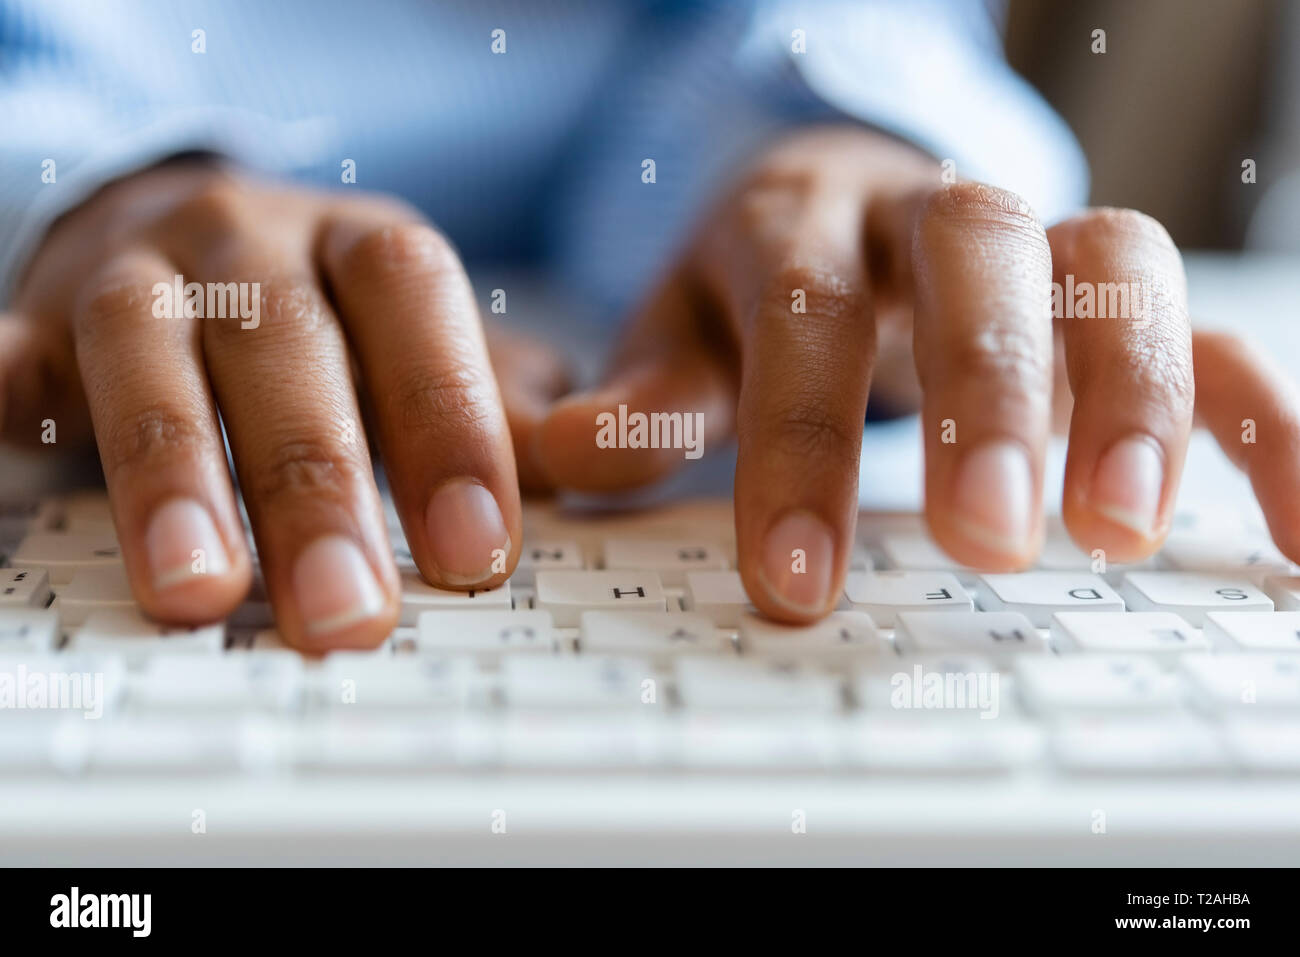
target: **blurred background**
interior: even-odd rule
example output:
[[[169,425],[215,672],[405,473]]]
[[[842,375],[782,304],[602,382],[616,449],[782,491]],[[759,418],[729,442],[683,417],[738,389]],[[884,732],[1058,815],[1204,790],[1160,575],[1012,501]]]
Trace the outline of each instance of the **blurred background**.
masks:
[[[1010,0],[1006,13],[1006,43],[1009,62],[1042,92],[1079,137],[1092,170],[1092,203],[1138,208],[1161,220],[1181,247],[1300,253],[1300,1],[1283,0]],[[1242,183],[1242,162],[1256,161],[1256,184]],[[1106,53],[1093,53],[1093,30],[1105,30]]]

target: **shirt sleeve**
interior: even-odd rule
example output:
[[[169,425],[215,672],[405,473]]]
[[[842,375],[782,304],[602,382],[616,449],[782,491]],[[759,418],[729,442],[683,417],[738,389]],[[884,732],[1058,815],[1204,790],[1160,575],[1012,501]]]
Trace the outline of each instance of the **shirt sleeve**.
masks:
[[[180,153],[203,150],[218,153],[251,168],[274,173],[292,173],[318,158],[333,132],[316,123],[283,123],[248,110],[225,106],[187,106],[181,97],[143,86],[104,52],[112,43],[89,49],[73,40],[77,31],[58,21],[59,12],[50,12],[48,20],[33,14],[30,6],[0,3],[0,218],[0,309],[11,300],[20,274],[53,221],[111,181]]]
[[[833,0],[803,3],[773,0],[739,13],[735,4],[692,4],[664,27],[680,37],[663,57],[648,57],[649,68],[616,91],[610,108],[595,120],[587,142],[593,145],[552,219],[562,267],[576,286],[612,312],[626,307],[667,264],[709,202],[766,143],[797,125],[830,121],[860,122],[910,142],[941,161],[951,159],[956,177],[998,185],[1024,196],[1046,224],[1078,209],[1086,200],[1089,176],[1080,148],[1067,126],[1003,58],[996,9],[983,0]],[[643,163],[654,159],[654,183],[644,181]]]

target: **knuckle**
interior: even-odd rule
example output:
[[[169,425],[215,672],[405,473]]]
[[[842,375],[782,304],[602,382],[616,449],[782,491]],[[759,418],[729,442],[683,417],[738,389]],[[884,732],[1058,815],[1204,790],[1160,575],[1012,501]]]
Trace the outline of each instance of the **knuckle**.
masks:
[[[939,383],[962,381],[977,383],[980,388],[995,388],[1002,393],[1030,398],[1046,394],[1051,385],[1054,359],[1051,351],[1034,330],[1008,324],[982,329],[975,335],[961,338],[947,344],[935,369]]]
[[[760,213],[775,204],[779,206],[791,200],[803,200],[809,198],[819,186],[820,178],[816,171],[804,165],[770,161],[748,174],[741,188],[740,201],[742,208],[748,207]]]
[[[347,497],[349,488],[360,478],[361,469],[342,448],[336,446],[323,437],[299,437],[287,439],[276,444],[265,460],[249,472],[244,482],[254,498],[260,502],[274,502],[292,498],[323,498],[329,500],[339,500]]]
[[[125,326],[142,325],[152,314],[153,294],[151,285],[134,278],[111,274],[106,274],[89,283],[80,309],[76,310],[74,322],[78,338],[91,337],[99,333],[114,335]]]
[[[111,481],[117,474],[153,469],[160,463],[172,465],[179,460],[197,458],[204,441],[204,429],[196,416],[163,406],[154,406],[121,416],[106,429],[100,440],[101,461],[107,478]]]
[[[219,231],[234,230],[244,217],[244,198],[242,189],[233,177],[219,176],[207,180],[178,203],[174,211],[174,218],[185,223],[197,223],[208,229]]]
[[[845,459],[855,453],[861,441],[862,422],[852,421],[832,413],[827,397],[802,393],[774,407],[767,423],[763,424],[762,443],[777,447],[792,458]]]
[[[433,227],[421,223],[405,223],[371,229],[363,233],[344,253],[342,263],[344,274],[365,282],[385,282],[417,272],[438,275],[460,270],[459,258],[451,242]]]
[[[776,234],[803,216],[809,202],[820,187],[820,179],[812,170],[797,166],[768,164],[748,176],[732,203],[733,229],[738,236],[761,237]]]
[[[252,329],[262,342],[299,343],[335,325],[332,310],[314,278],[290,272],[255,273],[256,279],[243,284],[230,283],[231,294],[227,301],[233,305],[221,314],[209,316],[202,324],[205,348],[243,348]],[[244,311],[245,298],[250,308],[246,319]]]
[[[809,263],[794,262],[781,265],[775,269],[764,292],[763,301],[777,304],[782,312],[789,313],[793,294],[798,290],[804,293],[806,310],[809,315],[837,319],[857,319],[865,313],[867,304],[864,291],[837,269]]]
[[[291,274],[263,275],[257,285],[261,300],[261,320],[270,330],[283,329],[294,329],[308,332],[333,323],[332,313],[323,295],[312,279]],[[239,330],[239,323],[226,323],[227,328]]]
[[[441,372],[426,370],[405,375],[394,388],[388,401],[388,422],[405,432],[424,431],[433,428],[463,436],[486,428],[491,395],[478,376],[462,366]]]

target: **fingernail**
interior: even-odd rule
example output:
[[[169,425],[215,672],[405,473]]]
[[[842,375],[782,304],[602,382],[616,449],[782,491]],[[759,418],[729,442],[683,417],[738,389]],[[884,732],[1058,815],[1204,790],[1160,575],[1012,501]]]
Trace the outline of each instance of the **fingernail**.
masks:
[[[955,513],[954,522],[971,540],[992,551],[1009,556],[1018,556],[1028,548],[1034,518],[1033,477],[1027,453],[1021,445],[1008,441],[995,441],[977,447],[966,453],[959,468],[953,499]]]
[[[426,523],[432,559],[443,582],[453,585],[473,585],[491,578],[511,549],[511,542],[502,514],[492,493],[479,483],[466,478],[457,478],[444,483],[432,496],[426,511]]]
[[[830,527],[806,510],[792,510],[781,517],[770,529],[764,542],[760,575],[770,597],[777,603],[801,614],[819,614],[825,611],[828,603],[834,557],[834,540]]]
[[[307,545],[298,556],[293,572],[294,595],[308,635],[323,635],[344,629],[373,617],[381,612],[385,603],[383,592],[361,550],[351,540],[341,536],[324,536]]]
[[[1124,438],[1111,446],[1098,462],[1089,493],[1093,509],[1110,520],[1148,538],[1153,533],[1163,488],[1164,468],[1159,450],[1150,439],[1137,435]]]
[[[174,498],[157,507],[150,518],[145,535],[145,547],[154,590],[161,591],[205,575],[221,575],[230,570],[230,560],[223,541],[207,509],[195,500],[184,498]]]

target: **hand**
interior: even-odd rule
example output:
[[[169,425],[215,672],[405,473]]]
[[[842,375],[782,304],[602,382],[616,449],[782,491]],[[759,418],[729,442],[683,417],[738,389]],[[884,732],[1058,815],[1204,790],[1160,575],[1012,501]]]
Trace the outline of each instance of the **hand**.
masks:
[[[6,435],[38,436],[43,418],[56,418],[60,441],[93,423],[126,565],[136,598],[150,616],[190,624],[222,618],[243,600],[253,565],[232,488],[218,416],[225,426],[279,630],[289,642],[307,649],[375,646],[396,626],[401,588],[374,479],[353,373],[359,378],[412,555],[427,581],[450,589],[500,584],[514,568],[521,544],[521,510],[509,426],[524,434],[541,416],[526,384],[512,387],[523,409],[506,420],[470,285],[451,246],[411,210],[381,197],[320,194],[259,183],[204,165],[179,164],[156,168],[110,186],[54,226],[23,279],[12,314],[0,319],[0,368]],[[203,315],[186,314],[183,301],[166,302],[177,278],[203,285]],[[220,318],[207,283],[242,283]],[[523,362],[517,347],[507,362]]]
[[[1247,467],[1281,549],[1300,560],[1300,406],[1285,379],[1232,337],[1190,333],[1181,258],[1162,226],[1137,212],[1097,208],[1045,231],[1026,204],[1014,194],[977,184],[941,185],[939,164],[895,141],[861,129],[837,128],[804,132],[770,150],[704,223],[678,264],[633,322],[602,385],[558,403],[541,429],[540,465],[557,485],[596,490],[646,483],[681,466],[682,450],[596,449],[594,416],[625,403],[629,411],[702,411],[706,443],[716,443],[735,427],[739,444],[734,496],[740,572],[751,600],[772,618],[811,621],[832,609],[847,567],[856,519],[858,462],[868,393],[890,412],[921,407],[924,434],[926,518],[934,538],[956,560],[985,570],[1012,571],[1031,564],[1041,543],[1044,457],[1055,409],[1070,421],[1063,517],[1075,542],[1116,562],[1136,561],[1158,548],[1169,527],[1193,417],[1194,375],[1202,414],[1230,455]],[[1062,318],[1053,325],[1052,282],[1066,289],[1132,283],[1146,309],[1133,318]],[[1242,419],[1253,418],[1270,446],[1241,444]]]

